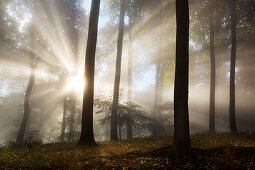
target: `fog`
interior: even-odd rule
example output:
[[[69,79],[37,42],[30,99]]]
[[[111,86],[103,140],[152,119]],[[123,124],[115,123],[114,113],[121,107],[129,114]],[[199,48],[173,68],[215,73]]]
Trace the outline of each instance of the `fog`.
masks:
[[[25,140],[32,136],[33,140],[37,140],[44,143],[59,142],[63,128],[63,114],[66,109],[64,136],[64,141],[78,141],[81,129],[83,91],[87,83],[84,79],[84,67],[91,0],[22,0],[5,0],[0,2],[0,143],[4,145],[16,140],[24,113],[24,102],[32,71],[34,67],[34,82],[29,102],[30,111],[25,133]],[[120,94],[119,104],[128,107],[134,107],[127,104],[130,100],[137,105],[137,109],[142,116],[135,118],[133,126],[133,137],[144,137],[152,135],[152,123],[155,119],[158,129],[158,135],[173,136],[173,106],[175,71],[176,18],[175,13],[175,0],[145,0],[128,4],[128,9],[125,14],[124,25],[124,34],[121,67]],[[206,0],[190,0],[190,29],[189,106],[190,132],[195,133],[208,131],[209,125],[210,85],[211,66],[210,59],[209,8],[216,6],[213,13],[215,28],[215,62],[216,66],[215,117],[216,131],[229,131],[229,106],[230,96],[229,92],[230,76],[231,36],[231,18],[228,4],[224,1],[212,3]],[[94,133],[96,141],[110,140],[110,124],[107,116],[112,102],[115,73],[119,19],[119,0],[102,0],[100,12],[96,57],[94,107]],[[237,22],[237,34],[235,94],[236,121],[238,130],[253,133],[255,129],[255,8],[253,1],[239,1],[236,12]],[[127,138],[127,125],[119,123],[118,136],[123,139]]]

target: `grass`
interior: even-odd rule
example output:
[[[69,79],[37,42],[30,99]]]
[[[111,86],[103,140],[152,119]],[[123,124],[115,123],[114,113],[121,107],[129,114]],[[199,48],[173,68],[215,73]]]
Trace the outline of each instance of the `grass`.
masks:
[[[63,144],[58,143],[41,145],[36,145],[31,148],[26,146],[20,147],[15,146],[3,147],[0,150],[0,169],[185,169],[255,169],[255,137],[249,136],[246,134],[231,135],[227,133],[220,133],[214,134],[202,133],[200,134],[192,135],[191,138],[193,153],[191,158],[184,160],[177,160],[172,152],[171,143],[171,139],[166,137],[126,140],[115,142],[103,142],[98,144],[100,145],[90,148],[77,146],[73,143]]]

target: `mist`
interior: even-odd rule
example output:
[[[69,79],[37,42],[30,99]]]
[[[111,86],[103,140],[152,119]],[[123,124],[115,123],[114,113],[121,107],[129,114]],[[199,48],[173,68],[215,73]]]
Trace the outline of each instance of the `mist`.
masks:
[[[96,40],[94,79],[93,84],[85,73],[93,66],[85,64],[86,57],[94,57],[88,51],[92,49],[89,43],[90,21],[92,24],[91,0],[5,0],[0,2],[0,132],[0,142],[1,146],[7,146],[11,143],[22,143],[26,141],[36,141],[42,144],[62,142],[78,142],[82,133],[83,121],[86,110],[84,103],[88,89],[93,86],[92,130],[96,142],[112,141],[112,137],[114,102],[116,98],[117,105],[116,130],[118,139],[141,139],[151,137],[174,137],[174,119],[177,106],[174,99],[176,76],[177,39],[176,4],[175,0],[148,0],[140,1],[132,0],[123,2],[125,11],[121,11],[121,0],[101,0],[100,6],[98,26],[91,35],[97,31],[97,42]],[[236,127],[236,131],[251,134],[255,133],[255,1],[244,0],[236,2],[234,10],[236,25],[236,53],[233,61],[233,14],[229,1],[189,0],[189,32],[188,105],[189,131],[191,135],[207,132],[212,130],[218,133],[232,132],[230,108],[234,108],[234,112]],[[234,68],[234,106],[231,102],[231,68]],[[121,16],[123,12],[123,37],[121,37]],[[118,56],[121,60],[119,73],[117,70],[118,65]],[[119,85],[118,91],[115,90],[116,84]],[[236,67],[231,67],[234,62]],[[118,82],[118,74],[121,80]]]

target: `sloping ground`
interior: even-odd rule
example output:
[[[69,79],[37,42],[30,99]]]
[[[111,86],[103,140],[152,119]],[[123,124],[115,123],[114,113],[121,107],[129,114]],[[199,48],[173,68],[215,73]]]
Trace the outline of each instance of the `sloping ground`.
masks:
[[[149,138],[143,139],[125,140],[117,142],[101,142],[98,146],[89,148],[85,147],[78,147],[73,144],[50,144],[33,146],[30,150],[27,146],[20,147],[12,146],[5,148],[1,148],[0,155],[0,168],[21,169],[114,169],[181,169],[185,168],[190,169],[255,169],[255,138],[244,134],[241,134],[234,136],[224,133],[213,135],[205,134],[197,134],[192,136],[193,153],[191,157],[184,160],[178,160],[172,152],[171,143],[171,139],[167,138]]]

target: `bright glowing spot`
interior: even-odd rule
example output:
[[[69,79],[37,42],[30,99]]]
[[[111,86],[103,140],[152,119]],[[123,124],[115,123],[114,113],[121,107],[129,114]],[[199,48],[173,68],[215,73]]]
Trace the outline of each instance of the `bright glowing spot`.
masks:
[[[25,27],[29,24],[32,18],[32,16],[30,12],[25,6],[24,4],[23,4],[19,6],[17,5],[16,7],[17,1],[15,4],[11,4],[6,7],[7,12],[9,16],[15,20],[18,24],[18,28],[19,32],[23,32],[25,31]]]
[[[83,76],[77,75],[79,76],[75,75],[77,76],[71,76],[67,79],[66,88],[68,91],[73,90],[75,90],[77,92],[82,92],[84,89],[85,84],[85,80],[84,80]]]

